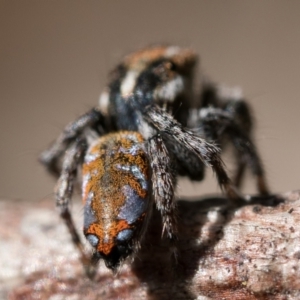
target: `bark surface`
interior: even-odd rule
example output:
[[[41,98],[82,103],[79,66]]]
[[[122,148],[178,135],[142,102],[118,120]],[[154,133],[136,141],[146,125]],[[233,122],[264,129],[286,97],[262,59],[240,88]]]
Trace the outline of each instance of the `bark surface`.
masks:
[[[225,199],[220,197],[210,197],[195,201],[179,201],[177,210],[179,227],[179,240],[177,244],[177,260],[174,259],[174,250],[166,240],[161,238],[161,221],[157,211],[153,215],[141,247],[134,260],[126,262],[117,274],[113,275],[101,262],[96,277],[92,282],[85,275],[78,259],[78,254],[72,244],[66,229],[53,207],[53,202],[49,200],[37,204],[18,201],[0,201],[0,299],[79,299],[196,299],[200,300],[215,299],[300,299],[300,192],[296,191],[276,196],[284,201],[273,207],[257,204],[247,205],[237,209],[229,208]],[[74,204],[72,211],[77,221],[78,228],[82,228],[82,209]]]

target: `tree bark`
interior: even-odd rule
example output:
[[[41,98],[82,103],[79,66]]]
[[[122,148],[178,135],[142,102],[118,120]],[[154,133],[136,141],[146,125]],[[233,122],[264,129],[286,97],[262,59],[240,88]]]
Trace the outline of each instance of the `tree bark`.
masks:
[[[37,204],[22,202],[4,201],[0,202],[1,209],[0,214],[0,298],[21,299],[180,299],[300,299],[300,192],[296,191],[276,196],[274,200],[283,199],[281,203],[273,207],[260,204],[251,204],[238,208],[230,208],[223,197],[212,197],[194,201],[178,201],[178,216],[179,238],[176,252],[166,239],[161,237],[161,222],[159,214],[155,211],[139,250],[133,261],[127,261],[114,276],[101,262],[95,278],[92,282],[85,275],[78,259],[78,254],[72,244],[64,225],[55,212],[53,203],[49,200]],[[72,211],[81,229],[82,209],[74,205]]]

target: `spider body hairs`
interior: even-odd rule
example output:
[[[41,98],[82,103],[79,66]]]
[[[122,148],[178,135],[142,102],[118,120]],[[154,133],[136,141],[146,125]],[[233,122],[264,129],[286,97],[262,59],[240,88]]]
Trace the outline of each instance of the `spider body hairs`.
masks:
[[[204,83],[200,95],[195,95],[193,91],[194,70],[199,57],[191,50],[173,46],[152,46],[126,56],[110,74],[109,83],[100,96],[98,105],[68,125],[52,145],[40,155],[40,160],[50,172],[58,177],[55,193],[57,207],[71,234],[74,243],[80,251],[82,263],[86,266],[94,265],[102,258],[108,267],[116,271],[124,259],[137,250],[151,214],[153,202],[162,215],[163,233],[172,241],[176,240],[177,227],[174,196],[177,175],[187,176],[192,180],[203,180],[206,165],[211,167],[215,173],[220,186],[231,201],[233,205],[245,201],[238,189],[242,181],[245,168],[249,166],[256,179],[258,192],[263,195],[269,194],[262,163],[251,137],[252,120],[248,105],[243,98],[232,95],[226,96],[218,92],[218,87],[210,83]],[[74,225],[69,209],[75,179],[80,165],[82,169],[82,195],[84,206],[84,234],[94,249],[92,258],[87,257]],[[229,142],[234,146],[237,162],[237,172],[232,182],[229,178],[220,156],[222,147]]]

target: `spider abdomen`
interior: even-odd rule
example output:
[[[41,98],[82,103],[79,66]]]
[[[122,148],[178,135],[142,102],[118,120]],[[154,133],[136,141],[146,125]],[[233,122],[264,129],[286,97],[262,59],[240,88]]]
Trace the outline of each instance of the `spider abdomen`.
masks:
[[[85,156],[83,167],[83,185],[82,189],[84,205],[84,233],[100,257],[104,259],[108,267],[113,268],[117,267],[122,259],[129,255],[134,249],[136,242],[140,239],[146,219],[146,214],[149,213],[149,208],[151,196],[150,168],[147,156],[144,147],[144,139],[139,133],[135,132],[124,131],[122,132],[110,134],[96,140],[90,147]]]

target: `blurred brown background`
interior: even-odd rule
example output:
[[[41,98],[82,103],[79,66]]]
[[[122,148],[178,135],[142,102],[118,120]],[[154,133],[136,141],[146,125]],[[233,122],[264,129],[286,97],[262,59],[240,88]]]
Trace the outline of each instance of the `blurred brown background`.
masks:
[[[299,124],[300,92],[300,1],[200,1],[158,0],[140,1],[136,0],[102,1],[53,0],[49,1],[0,1],[0,77],[0,196],[4,198],[41,199],[51,194],[54,182],[37,162],[37,156],[59,133],[64,125],[97,103],[100,92],[106,81],[106,75],[124,54],[149,44],[166,42],[194,48],[201,55],[201,68],[215,81],[242,87],[254,110],[257,122],[256,139],[265,164],[271,186],[274,191],[285,191],[300,188],[299,176],[300,162]],[[208,180],[200,184],[191,184],[186,181],[180,183],[179,193],[186,195],[214,192],[218,190],[217,185],[209,172]],[[254,192],[253,181],[248,177],[246,191]]]

